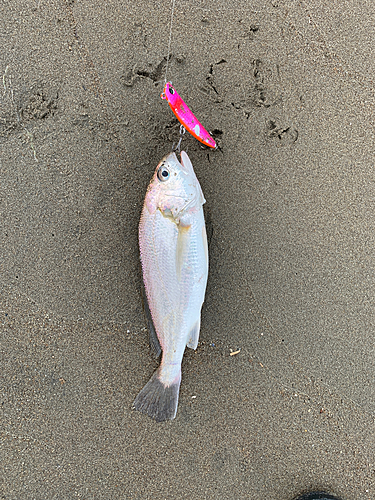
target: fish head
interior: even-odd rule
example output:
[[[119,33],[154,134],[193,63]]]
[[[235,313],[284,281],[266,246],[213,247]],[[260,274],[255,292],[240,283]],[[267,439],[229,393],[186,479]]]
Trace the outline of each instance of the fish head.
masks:
[[[182,216],[188,212],[193,212],[200,209],[205,202],[201,188],[188,155],[183,150],[181,153],[181,162],[179,162],[175,153],[171,153],[166,156],[159,162],[148,188],[145,201],[148,211],[152,214],[158,209],[164,216],[172,219],[178,223]]]

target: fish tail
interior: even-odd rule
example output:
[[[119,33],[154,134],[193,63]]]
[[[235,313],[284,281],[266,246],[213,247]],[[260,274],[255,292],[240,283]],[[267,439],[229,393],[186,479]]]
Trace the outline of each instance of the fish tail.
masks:
[[[159,369],[153,375],[149,381],[138,394],[133,404],[133,408],[149,416],[158,422],[175,419],[177,411],[180,383],[181,383],[181,371],[178,377],[171,385],[167,385],[162,382],[159,375]]]

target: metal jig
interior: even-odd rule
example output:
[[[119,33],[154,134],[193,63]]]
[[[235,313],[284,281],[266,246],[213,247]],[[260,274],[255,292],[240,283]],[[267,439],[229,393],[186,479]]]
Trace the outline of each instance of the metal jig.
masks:
[[[190,132],[197,140],[209,147],[215,149],[217,146],[215,141],[194,115],[189,108],[176,91],[171,82],[166,82],[164,88],[161,98],[166,99],[173,112],[184,128]],[[181,144],[182,137],[181,136],[178,146]]]

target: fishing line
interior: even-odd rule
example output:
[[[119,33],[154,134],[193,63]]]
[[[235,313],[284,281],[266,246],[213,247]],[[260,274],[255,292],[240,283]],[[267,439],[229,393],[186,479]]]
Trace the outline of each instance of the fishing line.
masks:
[[[172,0],[172,6],[170,24],[170,29],[169,38],[168,51],[166,67],[165,76],[165,83],[167,83],[167,74],[169,62],[170,54],[171,43],[172,35],[172,29],[174,10],[175,4],[175,0]]]
[[[183,127],[180,130],[180,139],[177,146],[179,151],[181,143],[186,128],[186,130],[202,143],[211,148],[216,149],[217,145],[215,141],[203,126],[196,118],[184,101],[181,98],[172,84],[173,83],[167,81],[168,70],[169,66],[169,61],[171,57],[171,47],[174,9],[176,0],[172,0],[169,36],[168,50],[165,73],[165,84],[163,92],[161,94],[161,99],[166,99],[173,112]]]
[[[170,56],[170,52],[172,36],[173,16],[174,14],[175,0],[172,0],[172,7],[171,11],[170,28],[169,39],[168,50],[166,66],[165,77],[165,85],[167,82],[167,75]],[[180,153],[181,142],[186,131],[184,126],[181,123],[179,134],[180,132],[180,137],[176,147],[175,148],[173,143],[172,147],[172,151],[176,150]]]

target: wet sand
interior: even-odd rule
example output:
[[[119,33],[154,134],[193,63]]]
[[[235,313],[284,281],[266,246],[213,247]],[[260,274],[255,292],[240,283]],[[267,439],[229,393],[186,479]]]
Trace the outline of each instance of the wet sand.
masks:
[[[350,500],[374,499],[375,364],[374,359],[374,123],[374,5],[369,2],[325,2],[260,1],[176,3],[168,78],[205,127],[213,133],[221,149],[206,150],[192,137],[184,137],[182,147],[187,148],[207,201],[205,208],[210,254],[210,272],[198,350],[185,353],[179,408],[175,421],[158,424],[130,409],[135,397],[158,365],[149,348],[142,306],[137,231],[145,191],[157,163],[178,139],[179,124],[161,95],[168,47],[170,2],[128,2],[14,0],[0,5],[0,202],[1,446],[0,491],[4,499],[213,499],[290,500],[301,492],[321,488]]]

